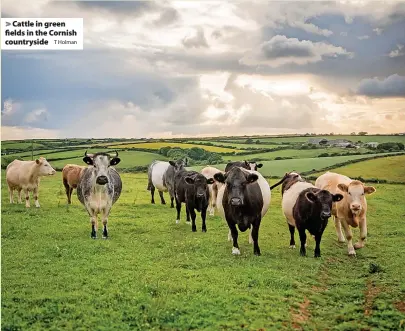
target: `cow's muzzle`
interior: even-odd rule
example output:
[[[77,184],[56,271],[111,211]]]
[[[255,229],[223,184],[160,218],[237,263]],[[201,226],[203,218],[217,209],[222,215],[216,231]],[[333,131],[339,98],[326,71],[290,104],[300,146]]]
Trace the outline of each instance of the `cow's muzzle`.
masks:
[[[203,193],[198,193],[195,195],[199,198],[202,198],[206,195]]]
[[[329,219],[327,218],[331,217],[331,213],[329,212],[322,211],[320,216],[321,216],[322,219]]]
[[[96,178],[96,183],[100,185],[104,185],[108,183],[108,178],[105,176],[100,176]]]
[[[239,198],[231,198],[231,205],[236,206],[241,206],[243,204],[241,199]]]

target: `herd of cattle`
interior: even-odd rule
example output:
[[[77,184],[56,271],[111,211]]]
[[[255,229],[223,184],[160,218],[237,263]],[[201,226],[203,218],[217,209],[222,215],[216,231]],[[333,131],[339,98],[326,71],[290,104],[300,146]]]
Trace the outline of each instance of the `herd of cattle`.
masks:
[[[181,205],[185,203],[186,213],[186,222],[192,224],[192,232],[196,231],[196,211],[200,213],[202,222],[202,231],[206,233],[206,212],[213,216],[216,210],[226,221],[229,227],[228,240],[233,241],[232,254],[239,255],[238,230],[244,232],[249,229],[249,243],[253,244],[254,255],[261,255],[258,240],[260,224],[270,205],[272,189],[281,185],[282,203],[282,210],[288,224],[291,237],[290,248],[295,248],[295,228],[300,236],[300,255],[306,256],[307,231],[315,238],[314,257],[320,257],[320,242],[329,219],[333,214],[338,241],[345,242],[342,227],[348,244],[348,254],[352,256],[356,255],[355,250],[364,247],[367,231],[367,204],[365,195],[376,192],[374,187],[365,185],[360,181],[329,171],[318,177],[314,185],[304,179],[296,172],[287,172],[279,182],[271,186],[258,170],[264,165],[255,162],[241,161],[228,163],[224,171],[208,166],[199,172],[186,170],[188,159],[175,161],[155,161],[148,167],[148,183],[147,188],[151,193],[151,203],[155,204],[154,193],[157,188],[162,204],[166,204],[163,193],[168,191],[171,201],[171,209],[176,204],[177,217],[176,223],[180,222]],[[103,239],[108,237],[107,222],[112,206],[119,199],[122,189],[122,182],[119,174],[114,168],[120,161],[117,151],[115,156],[105,153],[86,154],[83,159],[87,166],[68,164],[62,169],[62,180],[66,191],[67,201],[70,205],[72,192],[76,187],[78,199],[85,207],[90,217],[92,238],[97,238],[98,217],[99,213],[103,224]],[[36,207],[40,207],[38,196],[40,177],[57,173],[44,157],[33,161],[25,161],[15,160],[6,167],[6,178],[9,191],[10,203],[14,203],[14,191],[18,191],[18,202],[21,203],[21,192],[25,193],[26,207],[30,207],[29,191],[32,191]],[[351,227],[360,229],[360,240],[353,246]]]

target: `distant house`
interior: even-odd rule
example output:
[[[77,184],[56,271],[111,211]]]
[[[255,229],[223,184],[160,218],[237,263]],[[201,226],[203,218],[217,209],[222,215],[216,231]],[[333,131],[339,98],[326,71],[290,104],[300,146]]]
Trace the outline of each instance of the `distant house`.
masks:
[[[368,142],[364,144],[366,147],[376,148],[379,144],[378,142]]]
[[[328,140],[324,138],[312,138],[308,140],[308,144],[319,145],[324,145],[328,143]]]

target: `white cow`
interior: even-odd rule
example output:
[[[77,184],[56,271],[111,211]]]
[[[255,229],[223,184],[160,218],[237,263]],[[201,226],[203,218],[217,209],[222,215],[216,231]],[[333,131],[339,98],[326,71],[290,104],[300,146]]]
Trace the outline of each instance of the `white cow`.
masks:
[[[8,186],[10,201],[10,203],[14,203],[13,194],[15,189],[18,193],[18,203],[21,203],[21,190],[25,192],[26,208],[30,208],[29,193],[32,190],[36,208],[40,206],[38,199],[38,194],[40,179],[40,177],[45,176],[54,175],[56,172],[45,158],[41,157],[33,161],[26,161],[14,160],[6,167],[6,179]]]
[[[208,179],[213,178],[215,183],[208,185],[209,189],[209,208],[208,206],[209,214],[210,216],[214,216],[215,209],[216,205],[216,200],[219,187],[223,184],[219,182],[214,179],[214,175],[217,173],[223,172],[215,167],[207,166],[201,170],[201,174],[202,174]]]

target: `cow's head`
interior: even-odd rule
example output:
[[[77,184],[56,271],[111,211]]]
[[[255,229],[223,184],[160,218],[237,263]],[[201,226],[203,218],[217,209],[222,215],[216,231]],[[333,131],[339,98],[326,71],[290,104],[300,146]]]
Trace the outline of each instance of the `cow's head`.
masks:
[[[36,164],[36,165],[38,168],[38,172],[39,176],[43,176],[54,175],[56,172],[50,164],[45,158],[41,157],[40,158],[35,160]]]
[[[341,183],[337,186],[342,192],[346,193],[346,198],[352,212],[352,213],[356,215],[360,213],[363,207],[366,203],[365,199],[365,195],[374,193],[377,190],[372,186],[365,186],[362,182],[357,180],[354,180],[348,185]]]
[[[317,205],[316,211],[320,215],[315,215],[320,217],[324,221],[328,219],[331,215],[332,203],[339,201],[343,199],[343,195],[338,193],[336,194],[332,194],[326,190],[320,190],[316,192],[308,191],[305,195],[306,199],[311,203]]]
[[[250,185],[258,180],[258,175],[253,173],[247,173],[238,167],[234,167],[228,172],[224,174],[220,172],[214,175],[215,180],[226,185],[227,191],[228,200],[228,204],[234,206],[244,206],[245,202],[246,190],[247,185]]]
[[[89,155],[86,150],[83,160],[86,164],[93,166],[93,170],[95,174],[96,183],[100,185],[104,185],[108,183],[108,167],[117,165],[120,161],[120,158],[118,158],[118,152],[115,153],[117,154],[113,157],[106,153],[97,153]]]
[[[243,167],[249,170],[252,170],[257,171],[257,169],[262,167],[264,165],[261,163],[258,164],[254,161],[246,161],[245,159],[244,164],[245,166]]]
[[[174,167],[175,172],[177,172],[183,169],[187,166],[188,162],[188,159],[186,158],[183,160],[184,159],[180,159],[176,161],[169,161],[169,164]]]
[[[208,179],[204,176],[200,174],[194,174],[196,175],[186,176],[185,178],[185,182],[190,185],[194,185],[197,199],[198,198],[200,198],[204,197],[207,191],[207,185],[209,184],[213,184],[214,180],[211,178]]]
[[[297,182],[303,182],[305,181],[301,176],[300,174],[294,171],[292,171],[290,172],[285,174],[282,180],[278,183],[276,184],[282,183],[282,194],[294,184]]]

